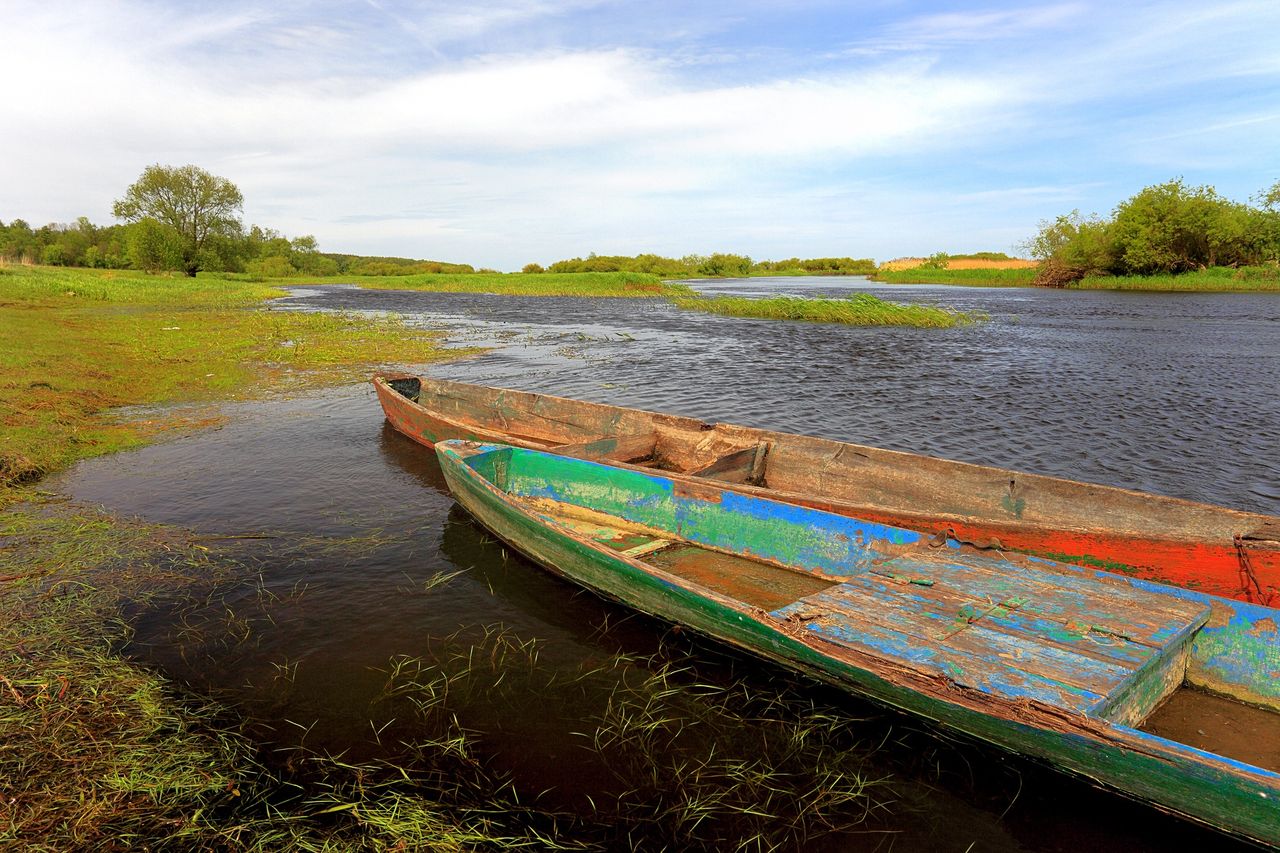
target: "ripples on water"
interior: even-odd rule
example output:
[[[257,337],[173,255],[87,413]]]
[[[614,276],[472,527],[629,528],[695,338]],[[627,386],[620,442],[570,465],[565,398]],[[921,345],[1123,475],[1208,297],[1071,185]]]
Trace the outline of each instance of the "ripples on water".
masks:
[[[1280,513],[1280,298],[1275,294],[1164,294],[876,285],[859,280],[759,279],[696,284],[707,292],[765,296],[780,291],[836,297],[858,289],[897,301],[936,304],[985,313],[990,321],[955,329],[888,329],[724,318],[684,312],[658,301],[505,298],[342,289],[297,299],[299,307],[396,311],[430,323],[440,314],[468,319],[472,339],[487,344],[503,331],[523,336],[524,344],[472,362],[442,366],[437,375],[784,430],[1131,488],[1270,513]]]
[[[952,330],[862,328],[747,320],[683,313],[660,301],[547,299],[314,288],[282,304],[293,309],[393,311],[425,325],[447,325],[455,344],[497,347],[485,356],[431,368],[437,375],[840,439],[1159,492],[1280,514],[1280,297],[1269,294],[1131,294],[869,285],[850,280],[802,279],[698,283],[707,290],[757,295],[779,291],[836,296],[858,287],[888,298],[986,312],[990,321]],[[544,644],[548,673],[623,653],[651,654],[665,628],[577,591],[505,551],[453,506],[430,455],[386,426],[370,388],[364,384],[277,403],[232,406],[233,422],[220,430],[80,465],[63,480],[72,495],[113,509],[220,535],[266,531],[277,539],[247,541],[243,557],[262,572],[262,588],[281,598],[251,643],[195,647],[163,609],[140,615],[137,651],[183,679],[242,704],[270,742],[295,743],[296,723],[309,727],[308,747],[376,755],[370,711],[393,656],[429,655],[442,638],[494,624]],[[889,744],[871,771],[895,780],[902,808],[873,822],[874,834],[847,836],[835,848],[891,849],[1156,850],[1197,835],[1185,825],[985,750],[951,746],[915,731],[917,725],[813,687],[811,700],[865,718],[866,738]],[[516,705],[547,711],[496,718],[493,709],[471,709],[464,722],[482,731],[489,761],[511,773],[528,797],[550,787],[559,807],[586,809],[581,785],[601,772],[577,746],[575,707],[569,696],[535,695]],[[766,694],[782,673],[693,643],[698,679],[737,681]],[[206,615],[258,611],[261,594],[234,589]],[[463,573],[429,594],[418,592],[436,572]],[[286,686],[276,676],[282,662],[297,668]]]

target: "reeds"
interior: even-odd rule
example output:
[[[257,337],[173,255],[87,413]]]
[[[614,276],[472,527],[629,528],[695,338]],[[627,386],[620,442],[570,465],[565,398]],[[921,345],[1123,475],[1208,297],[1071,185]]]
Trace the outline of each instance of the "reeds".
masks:
[[[1280,268],[1273,266],[1234,268],[1216,267],[1176,274],[1113,276],[1088,276],[1072,285],[1069,289],[1193,292],[1273,291],[1280,290]]]

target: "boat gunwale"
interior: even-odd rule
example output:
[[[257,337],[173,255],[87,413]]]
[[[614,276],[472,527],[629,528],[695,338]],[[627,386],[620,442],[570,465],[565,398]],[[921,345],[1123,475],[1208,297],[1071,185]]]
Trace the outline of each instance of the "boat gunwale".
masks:
[[[718,431],[729,436],[749,434],[762,440],[807,438],[873,456],[880,455],[901,461],[922,462],[944,468],[958,468],[969,472],[1031,479],[1035,483],[1063,484],[1131,498],[1144,503],[1202,512],[1259,523],[1280,522],[1280,517],[1182,498],[1078,480],[848,442],[836,438],[785,433],[757,427],[705,421],[684,416],[496,386],[482,386],[403,373],[377,373],[373,378],[374,384],[399,401],[426,416],[461,431],[468,430],[493,436],[484,441],[555,453],[556,444],[549,441],[543,447],[494,428],[491,424],[455,418],[411,400],[389,385],[391,379],[410,379],[461,387],[476,387],[546,399],[571,406],[630,412],[654,419],[685,421],[706,431]],[[890,511],[899,516],[922,520],[929,519],[1014,531],[1046,529],[1049,524],[953,513],[934,513],[896,508],[751,484],[719,481],[683,471],[671,471],[611,460],[606,464],[647,472],[658,470],[665,476],[697,483],[710,483],[737,492],[826,511],[836,507],[869,512]],[[1127,536],[1155,543],[1185,544],[1194,538],[1148,531],[1139,534],[1102,526],[1066,525],[1054,525],[1052,529],[1083,535]],[[1258,547],[1250,542],[1280,544],[1280,540],[1244,540],[1245,547]],[[934,532],[945,532],[946,524],[933,524]]]

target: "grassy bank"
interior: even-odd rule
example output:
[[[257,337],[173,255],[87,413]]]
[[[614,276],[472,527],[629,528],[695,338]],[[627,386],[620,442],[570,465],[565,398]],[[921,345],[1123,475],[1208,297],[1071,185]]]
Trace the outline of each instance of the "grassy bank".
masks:
[[[268,284],[212,278],[157,277],[134,273],[23,267],[0,267],[0,362],[6,366],[0,381],[0,504],[7,503],[7,488],[86,457],[135,446],[160,432],[193,424],[178,418],[129,421],[110,412],[118,407],[176,402],[214,401],[286,387],[292,389],[366,373],[373,363],[422,363],[443,357],[436,334],[407,327],[397,320],[271,310],[261,303],[284,292]]]
[[[680,308],[730,316],[760,319],[777,319],[870,326],[904,326],[943,328],[970,323],[978,319],[965,313],[930,306],[906,305],[884,301],[864,292],[847,298],[835,299],[813,299],[787,296],[767,298],[717,297],[684,297],[671,300]]]
[[[1114,276],[1088,276],[1070,287],[1070,289],[1099,290],[1216,292],[1280,291],[1280,267],[1244,267],[1240,268],[1212,267],[1206,269],[1172,275]]]
[[[1036,268],[992,269],[930,269],[916,267],[907,269],[895,270],[880,269],[872,276],[872,280],[892,284],[907,284],[922,283],[998,287],[1016,287],[1031,286],[1034,281]]]
[[[682,291],[681,286],[665,284],[657,275],[629,272],[587,272],[583,273],[524,273],[424,274],[390,277],[343,277],[336,281],[356,283],[365,288],[438,292],[490,293],[504,295],[533,296],[572,296],[630,298],[659,297],[673,291]]]

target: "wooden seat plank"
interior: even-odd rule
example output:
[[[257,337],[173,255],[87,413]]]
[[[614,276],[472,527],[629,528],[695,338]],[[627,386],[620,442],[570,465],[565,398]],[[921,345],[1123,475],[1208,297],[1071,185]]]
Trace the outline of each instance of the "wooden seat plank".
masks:
[[[1064,619],[1056,602],[1047,598],[1041,590],[1027,589],[999,599],[978,598],[971,594],[941,585],[922,587],[917,584],[900,585],[874,574],[858,579],[873,593],[892,606],[927,613],[942,625],[940,639],[963,625],[968,618],[1007,632],[1035,638],[1040,642],[1056,645],[1099,660],[1121,662],[1127,665],[1140,665],[1157,653],[1158,649],[1125,636],[1098,631],[1093,624]]]
[[[801,610],[776,610],[774,615],[786,618],[794,613],[804,617],[807,629],[843,644],[864,645],[880,654],[918,664],[930,664],[957,684],[1002,693],[1014,698],[1031,695],[1024,691],[1033,688],[1034,698],[1082,711],[1093,708],[1109,691],[1124,681],[1134,669],[1116,662],[1100,661],[1067,648],[1037,642],[1036,638],[1008,632],[979,620],[956,631],[953,621],[890,605],[854,580],[805,599]]]
[[[1134,590],[1121,580],[1115,581],[1061,568],[1051,569],[1019,564],[1008,560],[939,549],[895,558],[876,566],[872,571],[885,575],[903,574],[915,579],[932,581],[936,588],[955,590],[979,600],[998,601],[1011,597],[1032,597],[1039,613],[1085,628],[1092,626],[1104,632],[1160,649],[1185,621],[1197,619],[1207,612],[1206,606],[1170,595],[1162,596]]]
[[[953,552],[941,555],[903,556],[878,565],[873,571],[774,611],[774,616],[803,624],[807,630],[830,641],[932,670],[963,686],[984,690],[1013,699],[1033,698],[1083,713],[1121,713],[1137,719],[1168,690],[1169,667],[1176,666],[1190,633],[1207,619],[1207,609],[1168,595],[1144,599],[1142,607],[1131,595],[1112,597],[1113,587],[1083,574],[1069,574]]]
[[[848,585],[837,587],[773,612],[776,617],[797,619],[809,631],[829,641],[883,659],[894,660],[946,678],[959,685],[1014,699],[1031,699],[1082,712],[1097,706],[1105,694],[1091,687],[1044,674],[1035,667],[1038,651],[1034,645],[1005,642],[1005,636],[983,628],[953,644],[943,645],[934,640],[925,641],[912,626],[886,624],[887,619],[871,618],[862,610],[851,608],[849,599],[835,592]]]

